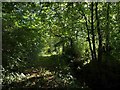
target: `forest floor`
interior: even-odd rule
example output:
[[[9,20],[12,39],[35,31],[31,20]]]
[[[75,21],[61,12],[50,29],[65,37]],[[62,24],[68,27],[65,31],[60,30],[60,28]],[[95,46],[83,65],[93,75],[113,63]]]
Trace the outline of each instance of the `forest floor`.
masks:
[[[3,88],[4,89],[9,88],[7,87],[14,88],[19,87],[19,88],[23,87],[21,88],[27,88],[25,87],[30,88],[79,88],[84,89],[82,88],[89,90],[88,87],[85,86],[80,84],[71,74],[70,69],[67,65],[65,61],[65,60],[62,59],[61,56],[55,55],[51,56],[46,56],[42,57],[44,56],[39,57],[39,59],[34,61],[31,61],[31,62],[27,64],[27,68],[24,69],[22,73],[17,73],[17,72],[11,75],[12,76],[14,77],[14,81],[13,79],[10,84]]]

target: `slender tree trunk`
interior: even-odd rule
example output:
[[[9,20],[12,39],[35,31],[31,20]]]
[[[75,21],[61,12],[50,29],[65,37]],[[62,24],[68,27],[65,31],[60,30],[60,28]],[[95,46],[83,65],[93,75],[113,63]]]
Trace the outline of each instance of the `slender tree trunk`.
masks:
[[[91,28],[92,38],[93,50],[93,57],[94,59],[92,60],[96,60],[96,54],[95,41],[95,37],[94,28],[93,15],[93,10],[94,12],[93,7],[93,1],[91,4]]]
[[[118,2],[117,5],[117,14],[118,18],[117,16],[118,25],[118,29],[120,33],[120,2]]]
[[[83,15],[86,22],[85,22],[87,30],[87,37],[88,35],[87,40],[89,44],[89,46],[91,53],[92,61],[94,59],[93,56],[93,52],[91,44],[92,46],[91,42],[90,37],[90,28],[89,30],[88,25],[87,18],[83,10],[80,11],[82,11],[82,15]]]
[[[90,39],[90,34],[89,29],[87,29],[88,33],[87,32],[88,36],[89,48],[90,48],[92,59],[93,61],[94,57],[93,52]],[[87,23],[87,22],[86,21],[86,23]]]
[[[96,3],[96,10],[95,8],[96,15],[97,27],[98,37],[99,41],[98,52],[98,60],[99,62],[102,61],[102,34],[100,33],[102,33],[100,29],[99,22],[100,24],[99,20],[98,11],[98,3]]]
[[[87,22],[88,24],[87,19],[85,15],[86,24],[87,32],[87,37],[88,35],[87,39],[89,44],[90,52],[91,50],[92,61],[94,59],[92,47],[91,44],[92,46],[90,36],[90,28],[89,30],[88,26]]]
[[[110,52],[109,51],[109,37],[110,33],[109,28],[110,30],[109,25],[109,11],[110,7],[108,2],[107,5],[107,10],[106,21],[107,21],[106,28],[106,59],[108,62]]]

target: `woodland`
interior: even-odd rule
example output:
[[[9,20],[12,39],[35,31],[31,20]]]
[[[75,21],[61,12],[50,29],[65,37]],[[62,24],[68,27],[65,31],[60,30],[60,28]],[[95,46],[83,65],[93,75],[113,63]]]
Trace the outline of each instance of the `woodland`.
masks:
[[[52,88],[73,90],[73,88],[77,88],[81,90],[101,90],[111,88],[114,90],[118,90],[115,88],[120,88],[120,2],[40,2],[36,3],[28,2],[3,2],[2,5],[2,68],[2,84],[2,90],[10,90],[14,89],[16,90],[24,88],[37,88],[48,89]]]

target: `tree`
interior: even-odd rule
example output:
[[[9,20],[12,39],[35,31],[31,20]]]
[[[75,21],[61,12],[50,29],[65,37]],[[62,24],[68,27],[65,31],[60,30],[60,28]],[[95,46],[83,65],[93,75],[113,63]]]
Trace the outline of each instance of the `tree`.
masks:
[[[101,33],[99,22],[100,24],[99,19],[99,18],[98,14],[99,16],[98,11],[98,3],[96,3],[96,9],[95,10],[96,14],[96,18],[97,26],[96,26],[98,34],[99,43],[98,48],[98,61],[102,61],[102,52],[103,54],[102,49],[102,31]]]
[[[93,16],[94,11],[93,7],[94,7],[93,1],[91,4],[91,30],[92,38],[93,50],[93,60],[97,60],[96,56],[96,52],[95,39],[95,34],[94,23],[93,18],[94,14]]]
[[[110,20],[109,19],[109,15],[110,7],[108,2],[107,5],[107,9],[106,22],[107,23],[106,26],[106,60],[109,60],[110,50],[109,38],[110,36],[110,32],[109,28],[110,30],[109,26]]]

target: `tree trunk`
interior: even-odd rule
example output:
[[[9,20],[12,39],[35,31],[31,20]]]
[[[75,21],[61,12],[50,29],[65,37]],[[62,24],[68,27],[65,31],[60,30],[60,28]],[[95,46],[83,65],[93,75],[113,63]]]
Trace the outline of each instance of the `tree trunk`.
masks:
[[[109,48],[109,37],[110,33],[109,28],[110,30],[109,26],[109,22],[110,24],[109,19],[109,12],[110,6],[109,8],[109,3],[107,3],[107,9],[106,22],[107,20],[106,29],[106,59],[108,62],[109,58],[109,53],[110,55]]]
[[[117,14],[118,18],[117,16],[118,25],[118,29],[120,33],[120,2],[118,2],[117,5]]]
[[[83,10],[81,8],[82,14],[83,15],[86,22],[85,22],[87,30],[87,37],[88,35],[87,40],[89,44],[89,46],[91,53],[92,61],[94,59],[93,56],[93,52],[91,44],[90,35],[90,28],[89,30],[88,25],[87,18]]]
[[[98,60],[99,62],[102,61],[102,52],[103,54],[102,49],[102,33],[100,29],[99,22],[98,9],[98,3],[96,3],[96,10],[95,8],[96,15],[97,27],[98,37],[99,41],[98,52]]]
[[[93,1],[91,4],[91,30],[92,38],[93,50],[93,60],[96,60],[96,54],[95,41],[95,37],[94,28],[93,15],[93,10],[94,12],[93,7]]]

